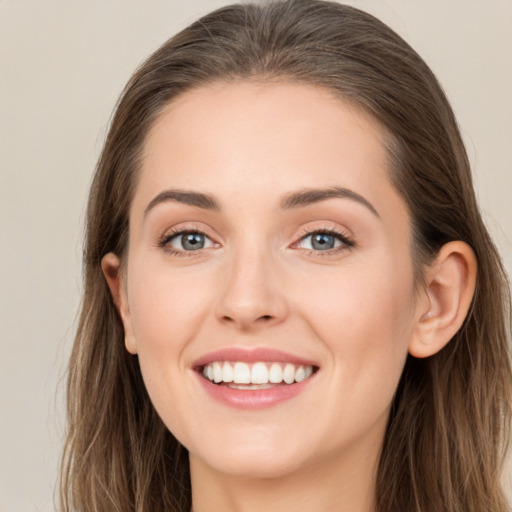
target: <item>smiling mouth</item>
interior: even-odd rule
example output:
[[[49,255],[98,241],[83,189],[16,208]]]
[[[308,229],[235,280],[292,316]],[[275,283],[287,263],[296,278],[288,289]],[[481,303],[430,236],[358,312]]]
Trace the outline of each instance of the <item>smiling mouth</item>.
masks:
[[[277,386],[290,385],[301,382],[307,379],[319,369],[312,365],[303,365],[290,363],[270,362],[256,362],[251,364],[245,362],[217,361],[205,365],[199,370],[203,377],[212,383],[221,386],[225,386],[234,389],[248,390],[269,389]]]

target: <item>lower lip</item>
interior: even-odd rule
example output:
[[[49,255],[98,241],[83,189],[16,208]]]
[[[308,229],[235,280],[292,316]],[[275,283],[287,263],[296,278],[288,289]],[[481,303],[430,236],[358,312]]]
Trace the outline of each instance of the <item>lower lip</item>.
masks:
[[[242,409],[259,409],[273,406],[293,398],[302,392],[310,382],[314,375],[298,383],[281,385],[269,389],[253,390],[244,390],[229,388],[230,387],[215,384],[206,379],[196,372],[201,384],[205,390],[212,398],[229,406]]]

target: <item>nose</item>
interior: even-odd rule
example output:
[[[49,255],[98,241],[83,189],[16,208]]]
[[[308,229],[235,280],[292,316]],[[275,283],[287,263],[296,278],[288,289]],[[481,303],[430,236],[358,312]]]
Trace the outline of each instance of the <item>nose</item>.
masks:
[[[276,263],[269,254],[263,250],[259,251],[247,251],[243,254],[238,254],[226,263],[225,272],[220,273],[220,294],[216,306],[216,318],[223,323],[232,325],[240,330],[246,331],[280,324],[287,317],[289,309],[284,288],[279,278],[279,270]]]

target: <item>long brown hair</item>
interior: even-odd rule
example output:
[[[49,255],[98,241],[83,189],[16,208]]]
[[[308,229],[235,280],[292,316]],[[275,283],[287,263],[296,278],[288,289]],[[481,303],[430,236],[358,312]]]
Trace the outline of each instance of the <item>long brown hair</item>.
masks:
[[[422,269],[446,241],[461,240],[473,247],[478,263],[477,290],[463,327],[442,351],[427,359],[408,358],[394,400],[377,470],[377,512],[505,512],[508,508],[499,481],[507,441],[511,414],[510,319],[510,296],[505,272],[476,205],[468,160],[452,110],[434,75],[412,48],[382,22],[355,8],[317,0],[291,0],[260,5],[235,5],[219,9],[196,22],[165,43],[136,71],[121,95],[96,171],[89,196],[84,257],[84,291],[81,314],[69,369],[68,392],[68,432],[62,466],[61,497],[63,511],[181,512],[190,510],[191,494],[187,453],[158,418],[145,389],[136,357],[125,351],[123,329],[99,264],[106,253],[125,254],[129,229],[128,213],[146,135],[163,108],[179,94],[210,82],[242,79],[289,80],[325,87],[369,112],[387,134],[391,179],[408,206],[413,226],[413,252],[419,280]]]

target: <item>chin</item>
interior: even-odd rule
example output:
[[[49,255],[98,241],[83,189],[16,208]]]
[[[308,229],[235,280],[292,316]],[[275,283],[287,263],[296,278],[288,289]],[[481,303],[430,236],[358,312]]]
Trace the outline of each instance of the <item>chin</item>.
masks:
[[[248,460],[247,458],[240,457],[236,458],[227,458],[220,460],[216,460],[209,464],[212,468],[218,472],[232,477],[252,479],[265,479],[282,478],[297,471],[301,466],[296,462],[271,459],[269,460]]]
[[[254,443],[249,446],[234,445],[229,446],[223,445],[223,449],[211,451],[211,445],[206,452],[191,455],[191,465],[195,463],[204,464],[221,473],[235,477],[260,479],[275,478],[283,477],[296,471],[307,463],[304,457],[304,452],[300,448],[284,450],[259,443]]]

